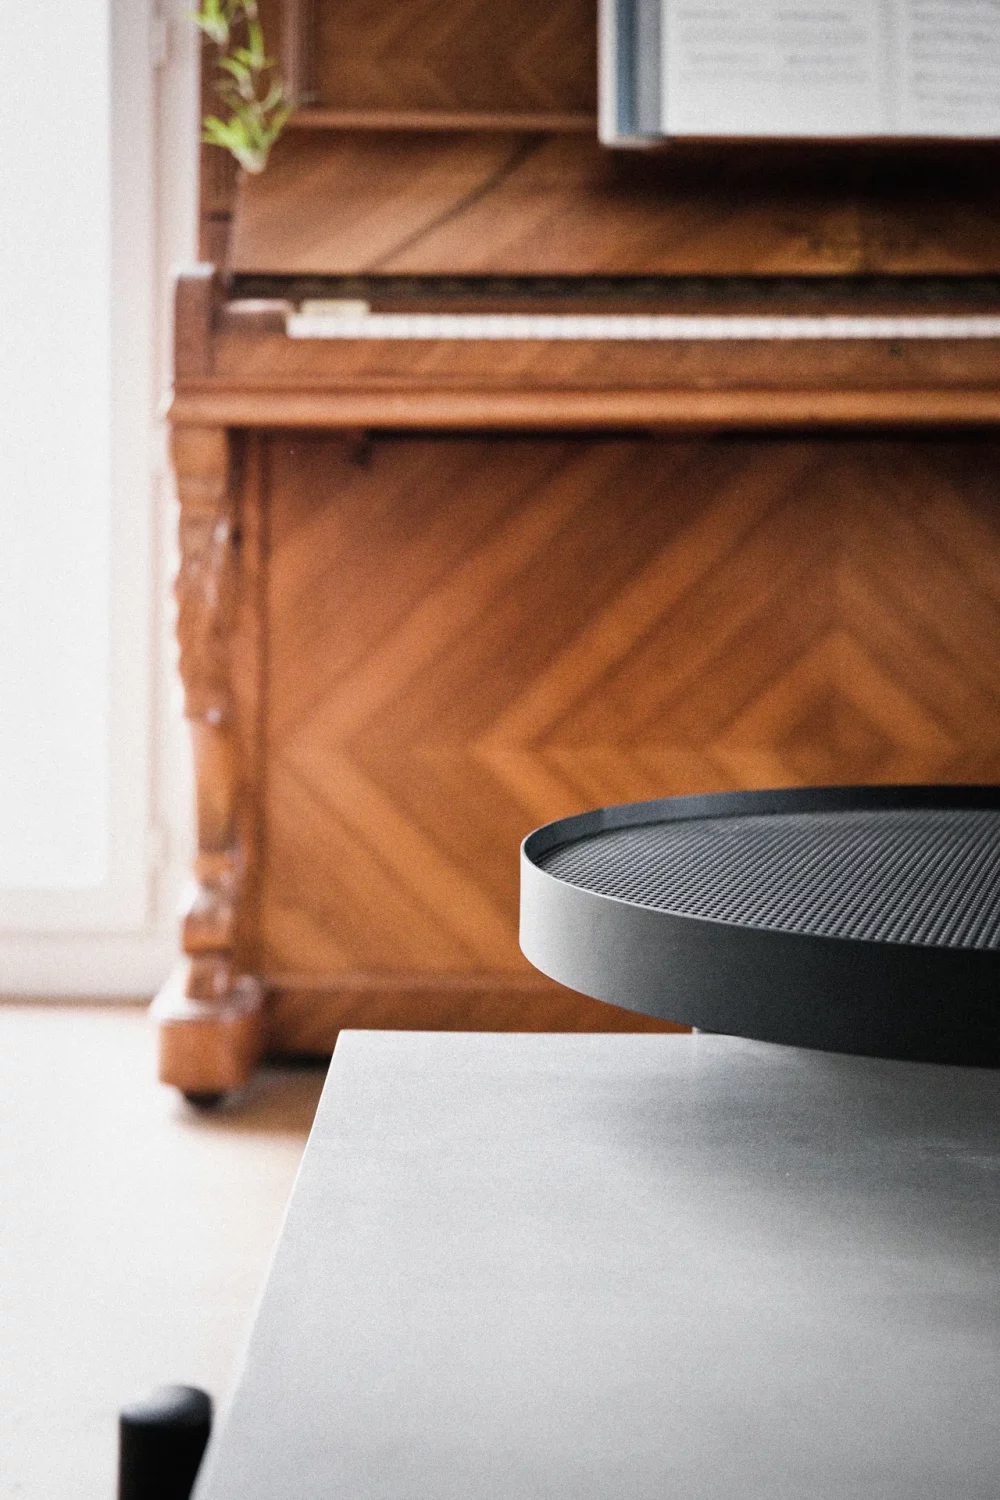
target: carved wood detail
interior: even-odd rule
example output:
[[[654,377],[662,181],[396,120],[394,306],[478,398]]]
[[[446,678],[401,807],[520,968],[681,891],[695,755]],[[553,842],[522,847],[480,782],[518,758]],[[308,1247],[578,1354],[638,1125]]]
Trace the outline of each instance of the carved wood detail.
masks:
[[[230,437],[224,428],[179,426],[173,431],[173,452],[180,506],[180,563],[176,581],[177,630],[186,715],[191,725],[195,770],[197,843],[193,888],[182,919],[182,944],[186,959],[184,970],[160,995],[156,1012],[163,1026],[160,1076],[191,1094],[224,1092],[248,1077],[260,1048],[261,987],[256,979],[240,974],[236,951],[240,901],[246,878],[246,841],[241,835],[230,654],[237,590],[237,548]]]
[[[198,849],[195,872],[197,887],[184,921],[184,951],[200,956],[191,977],[199,998],[221,998],[231,989],[231,960],[240,859],[235,836],[235,765],[228,663],[228,638],[233,609],[234,585],[233,513],[229,481],[229,438],[223,429],[177,428],[174,434],[174,457],[180,501],[180,565],[176,583],[178,637],[186,716],[191,721],[196,773]]]

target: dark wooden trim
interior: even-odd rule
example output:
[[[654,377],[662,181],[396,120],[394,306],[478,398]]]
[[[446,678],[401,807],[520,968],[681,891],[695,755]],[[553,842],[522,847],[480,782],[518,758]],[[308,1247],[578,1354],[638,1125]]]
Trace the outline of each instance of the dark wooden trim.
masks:
[[[300,107],[311,105],[319,97],[316,70],[317,25],[316,0],[284,0],[282,9],[281,48],[280,56],[281,78],[288,94]]]
[[[202,261],[225,265],[228,259],[229,239],[239,175],[237,164],[230,152],[201,141],[199,149],[198,197],[199,207],[199,256]],[[199,124],[206,115],[218,112],[218,101],[214,88],[215,48],[203,37],[200,58],[200,83]]]
[[[174,361],[175,376],[178,382],[210,376],[214,367],[212,334],[217,313],[224,301],[224,289],[222,279],[215,265],[201,262],[180,272],[175,284]]]

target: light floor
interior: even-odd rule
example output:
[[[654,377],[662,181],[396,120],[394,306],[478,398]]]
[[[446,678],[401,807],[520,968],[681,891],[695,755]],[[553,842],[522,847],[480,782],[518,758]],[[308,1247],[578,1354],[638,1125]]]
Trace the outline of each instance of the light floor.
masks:
[[[223,1402],[236,1367],[323,1082],[324,1070],[265,1069],[237,1108],[201,1117],[155,1080],[154,1038],[144,1009],[0,1004],[0,1495],[5,1500],[114,1500],[118,1408],[159,1383],[199,1384]]]

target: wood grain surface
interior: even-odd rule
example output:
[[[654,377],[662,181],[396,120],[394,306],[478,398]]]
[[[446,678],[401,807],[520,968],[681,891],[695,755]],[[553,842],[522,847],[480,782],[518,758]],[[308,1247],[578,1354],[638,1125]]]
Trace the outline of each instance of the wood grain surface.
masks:
[[[338,108],[387,110],[594,111],[596,103],[596,0],[502,0],[485,6],[481,0],[406,0],[405,4],[375,5],[369,0],[338,0],[320,7],[316,27],[316,75],[320,103]]]
[[[199,147],[199,217],[198,254],[201,261],[222,267],[227,264],[232,216],[238,181],[238,165],[230,153],[218,147],[202,142]],[[219,100],[215,90],[216,74],[215,70],[216,50],[204,36],[201,43],[200,60],[199,120],[219,112]]]
[[[996,272],[1000,267],[1000,206],[995,189],[998,150],[994,145],[879,147],[675,144],[665,154],[609,151],[583,135],[294,132],[278,144],[267,173],[241,182],[229,254],[233,270],[313,273],[506,274],[907,274]]]
[[[531,972],[516,948],[517,843],[537,822],[606,802],[705,789],[850,781],[998,780],[1000,756],[1000,502],[996,489],[1000,400],[991,343],[697,346],[296,344],[282,336],[280,301],[232,317],[207,271],[179,292],[175,421],[182,508],[181,629],[199,792],[198,901],[184,924],[191,965],[171,1010],[175,1081],[229,1076],[191,1029],[200,1015],[243,1025],[239,980],[271,982],[270,1044],[280,1051],[328,1051],[343,1024],[643,1030],[656,1024],[572,995]],[[410,0],[394,7],[356,0],[294,0],[282,40],[281,0],[261,0],[266,33],[325,117],[285,134],[263,176],[239,178],[225,152],[202,148],[202,253],[225,273],[287,277],[720,277],[905,278],[1000,275],[997,145],[670,144],[656,153],[607,151],[582,127],[595,108],[594,0]],[[222,1038],[241,1077],[251,1052]]]
[[[481,111],[463,110],[457,111],[433,109],[347,110],[314,106],[294,111],[285,127],[290,130],[336,131],[375,130],[395,132],[406,131],[504,132],[521,133],[545,132],[595,134],[597,120],[593,113],[567,113],[500,110]]]
[[[267,733],[260,951],[262,971],[281,985],[271,1020],[280,1045],[304,1051],[343,1024],[529,1025],[595,1027],[604,1009],[543,990],[516,948],[518,841],[537,823],[604,803],[730,787],[859,782],[996,780],[1000,772],[1000,511],[994,480],[999,445],[990,441],[895,440],[376,438],[370,445],[293,433],[266,439],[270,524]]]
[[[284,335],[285,317],[294,304],[274,291],[310,295],[309,282],[278,278],[269,298],[219,302],[219,279],[204,269],[182,279],[178,287],[177,372],[172,417],[178,423],[235,427],[605,429],[769,428],[955,424],[969,427],[998,424],[1000,409],[995,340],[987,338],[756,339],[712,341],[291,339]],[[996,309],[996,284],[987,279],[911,278],[913,308],[942,316]],[[808,310],[846,315],[868,314],[881,296],[881,311],[907,311],[907,295],[884,291],[890,283],[837,278],[818,281]],[[769,316],[779,295],[805,297],[784,281],[758,282],[719,279],[705,302],[728,306],[739,294],[741,312]],[[678,281],[674,298],[690,302],[691,285]],[[661,278],[651,290],[669,301],[670,281]],[[574,300],[565,281],[557,284],[564,304]],[[652,293],[636,291],[640,308]]]
[[[173,454],[180,507],[180,561],[175,583],[180,672],[193,748],[196,854],[181,925],[183,958],[156,997],[153,1012],[159,1024],[159,1077],[194,1098],[215,1098],[247,1081],[263,1046],[261,985],[243,958],[247,928],[256,910],[251,883],[257,867],[255,840],[258,821],[253,815],[254,735],[241,725],[234,687],[234,661],[243,660],[244,702],[257,712],[245,684],[256,677],[261,610],[253,588],[254,572],[241,566],[241,512],[262,512],[250,473],[233,463],[232,440],[224,428],[174,427]],[[197,309],[204,310],[211,287],[210,276],[189,281],[178,296],[179,328],[190,336],[178,341],[178,360],[198,362]],[[234,482],[243,477],[242,496]]]
[[[870,391],[873,397],[888,391],[1000,391],[1000,365],[997,338],[657,340],[290,339],[280,335],[243,336],[224,333],[214,341],[212,372],[219,383],[262,391],[295,388],[362,391],[366,388],[512,391],[736,391]]]

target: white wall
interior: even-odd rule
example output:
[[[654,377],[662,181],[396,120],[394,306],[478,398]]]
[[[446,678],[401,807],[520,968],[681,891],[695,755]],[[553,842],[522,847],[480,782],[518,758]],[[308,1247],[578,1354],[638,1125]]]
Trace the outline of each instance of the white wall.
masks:
[[[0,156],[0,200],[19,209],[0,245],[0,853],[0,994],[149,995],[163,980],[176,952],[176,909],[191,846],[189,773],[175,677],[170,582],[174,564],[175,517],[161,410],[170,368],[169,268],[196,257],[197,39],[183,0],[158,13],[154,0],[74,0],[54,27],[39,8],[2,4],[6,51],[19,61],[0,96],[4,140],[17,145]]]

